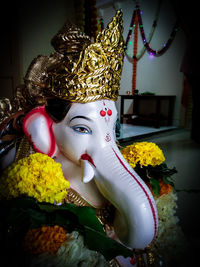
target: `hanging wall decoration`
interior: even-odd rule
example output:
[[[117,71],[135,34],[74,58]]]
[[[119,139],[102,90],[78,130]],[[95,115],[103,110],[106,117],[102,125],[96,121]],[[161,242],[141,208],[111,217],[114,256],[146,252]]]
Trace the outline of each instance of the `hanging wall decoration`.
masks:
[[[97,20],[97,22],[98,32],[102,31],[105,27],[104,26],[103,18],[101,14],[100,14]]]
[[[125,48],[127,57],[132,60],[135,55],[133,55],[133,58],[129,55],[128,48],[129,44],[131,44],[130,39],[132,35],[132,32],[135,27],[134,23],[136,18],[136,14],[138,15],[139,27],[143,44],[144,45],[142,49],[136,56],[137,60],[139,60],[143,55],[146,50],[151,54],[157,56],[159,56],[163,54],[167,51],[171,44],[176,34],[179,29],[179,25],[178,21],[176,21],[173,27],[172,31],[168,40],[165,44],[164,42],[162,49],[156,50],[150,47],[150,43],[154,33],[155,29],[156,28],[160,10],[162,0],[159,1],[154,21],[153,20],[152,28],[148,37],[147,39],[146,36],[144,29],[142,17],[142,12],[139,6],[139,3],[136,3],[136,6],[132,17],[130,26],[128,34],[126,39]]]
[[[126,50],[125,52],[126,56],[130,62],[133,62],[133,59],[134,55],[131,55],[128,50],[128,48],[131,43],[130,39],[131,37],[134,26],[135,14],[136,10],[134,10],[130,25],[128,34],[126,40]],[[152,27],[147,39],[147,41],[149,44],[152,38],[156,28],[159,15],[161,5],[162,1],[163,0],[159,0],[158,6],[156,12],[155,17],[153,21]],[[146,50],[146,46],[143,46],[141,50],[138,52],[136,56],[137,60],[140,60],[144,54]],[[140,14],[141,16],[143,11],[139,10]],[[135,8],[139,9],[139,5],[137,3],[137,7]]]
[[[143,43],[146,48],[148,52],[149,53],[154,56],[160,56],[164,54],[169,48],[172,42],[173,41],[176,34],[179,29],[179,25],[178,21],[176,21],[173,27],[172,31],[168,40],[166,43],[164,43],[162,48],[158,50],[152,49],[150,46],[150,42],[147,41],[146,36],[144,30],[142,19],[142,17],[140,13],[139,14],[139,23],[140,31]]]
[[[133,12],[133,13],[128,33],[125,44],[125,49],[126,57],[127,57],[129,61],[133,63],[132,89],[132,95],[134,95],[136,87],[137,62],[144,54],[146,50],[147,50],[150,55],[153,56],[161,56],[167,51],[171,44],[176,34],[179,29],[179,25],[178,21],[176,21],[169,38],[167,42],[165,43],[164,44],[162,48],[158,50],[151,48],[150,43],[151,41],[156,28],[160,10],[162,0],[159,0],[158,5],[158,7],[156,11],[155,18],[152,25],[152,28],[148,36],[148,38],[146,38],[146,33],[145,35],[142,17],[142,12],[140,9],[139,4],[140,3],[136,2],[136,6]],[[142,49],[141,49],[138,54],[138,28],[139,28],[143,44],[143,45]],[[128,48],[132,43],[130,40],[132,36],[132,32],[134,32],[134,38],[133,36],[134,41],[133,46],[133,56],[129,55]]]

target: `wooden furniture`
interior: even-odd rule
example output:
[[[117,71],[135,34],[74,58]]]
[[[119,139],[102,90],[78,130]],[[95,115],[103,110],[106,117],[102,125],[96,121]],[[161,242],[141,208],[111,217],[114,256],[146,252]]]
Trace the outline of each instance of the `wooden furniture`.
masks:
[[[150,95],[120,95],[121,101],[121,108],[120,123],[123,123],[124,119],[124,118],[128,118],[134,125],[134,119],[132,119],[133,115],[137,115],[137,122],[136,124],[144,125],[145,121],[148,125],[155,126],[153,127],[158,128],[161,126],[161,122],[166,121],[166,125],[168,126],[172,125],[174,106],[175,100],[175,96],[173,95],[154,95],[148,94]],[[148,103],[148,108],[150,107],[151,109],[151,103],[154,102],[154,110],[151,111],[151,115],[144,115],[140,112],[142,100],[144,103],[144,99],[147,105]],[[125,100],[132,100],[133,102],[133,110],[131,114],[125,114],[124,111],[125,104]],[[165,101],[168,105],[166,115],[164,116],[161,111],[162,111],[162,106],[164,102]]]

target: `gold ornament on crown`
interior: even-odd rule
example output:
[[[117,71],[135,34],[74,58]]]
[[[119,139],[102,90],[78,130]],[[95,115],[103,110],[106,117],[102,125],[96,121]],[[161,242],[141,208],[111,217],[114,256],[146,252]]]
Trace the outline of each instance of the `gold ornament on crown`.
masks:
[[[47,85],[48,83],[47,89],[51,95],[73,102],[77,102],[84,103],[104,99],[117,100],[120,87],[120,82],[124,56],[124,43],[122,34],[123,30],[122,21],[122,11],[118,11],[109,24],[108,27],[98,34],[95,44],[94,42],[84,47],[77,57],[77,53],[73,51],[64,55],[65,58],[62,65],[48,72]],[[64,50],[60,39],[66,39],[67,35],[63,37],[61,30],[53,39],[54,47],[56,51]]]

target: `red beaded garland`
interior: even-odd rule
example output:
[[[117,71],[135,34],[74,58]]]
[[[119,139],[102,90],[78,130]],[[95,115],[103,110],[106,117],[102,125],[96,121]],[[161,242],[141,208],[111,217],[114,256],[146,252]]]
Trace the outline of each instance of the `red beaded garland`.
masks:
[[[136,83],[137,67],[137,58],[136,58],[138,47],[138,10],[136,10],[135,20],[134,37],[133,56],[134,54],[133,61],[133,68],[132,85],[132,93],[134,96],[134,92],[136,88]]]

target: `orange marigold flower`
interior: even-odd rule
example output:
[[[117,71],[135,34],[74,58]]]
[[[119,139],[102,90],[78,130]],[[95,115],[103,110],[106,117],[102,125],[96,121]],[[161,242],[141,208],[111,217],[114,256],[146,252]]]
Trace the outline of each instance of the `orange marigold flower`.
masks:
[[[165,194],[169,194],[173,189],[173,187],[169,184],[164,183],[162,179],[159,179],[160,185],[160,195],[157,197],[159,197]],[[151,182],[146,182],[146,183],[150,190],[152,194],[153,195],[154,195],[151,184],[149,183]]]
[[[160,180],[160,196],[166,194],[168,194],[172,191],[173,187],[169,184],[164,183],[163,180]]]
[[[25,236],[23,246],[24,244],[24,249],[31,254],[41,254],[45,252],[48,252],[52,254],[55,254],[67,238],[65,229],[57,225],[53,226],[43,226],[37,229],[32,229],[27,232]]]

